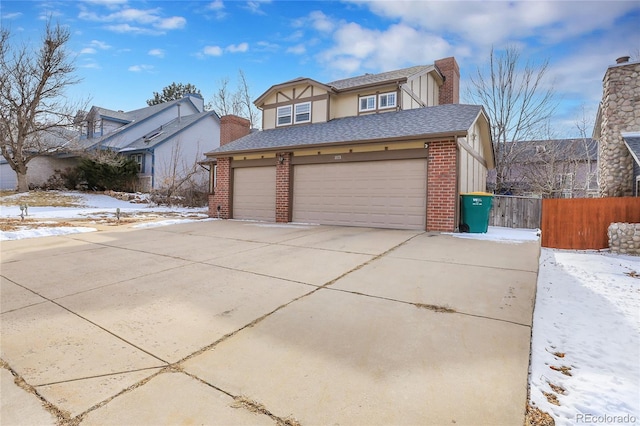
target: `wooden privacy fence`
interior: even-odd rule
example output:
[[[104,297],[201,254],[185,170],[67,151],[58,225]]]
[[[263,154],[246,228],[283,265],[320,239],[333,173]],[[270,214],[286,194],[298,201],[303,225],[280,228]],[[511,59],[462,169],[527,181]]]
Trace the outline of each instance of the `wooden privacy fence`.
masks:
[[[588,249],[603,249],[608,247],[608,238],[607,231],[610,224],[614,222],[640,223],[640,197],[626,197],[622,198],[585,198],[563,199],[543,199],[542,204],[542,246],[550,248],[571,249],[583,250]]]
[[[494,226],[517,228],[526,228],[535,229],[540,228],[541,224],[542,202],[542,198],[494,195],[492,207],[490,212],[489,225]]]

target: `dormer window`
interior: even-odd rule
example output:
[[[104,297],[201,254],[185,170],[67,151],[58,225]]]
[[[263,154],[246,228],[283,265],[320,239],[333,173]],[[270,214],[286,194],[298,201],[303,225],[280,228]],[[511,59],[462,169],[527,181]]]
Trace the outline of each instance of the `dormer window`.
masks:
[[[381,109],[392,108],[396,107],[396,95],[395,91],[390,93],[379,94],[379,108]]]
[[[279,126],[292,124],[292,106],[290,105],[288,106],[278,107],[277,110],[277,125]]]
[[[302,123],[311,122],[311,105],[310,101],[305,103],[297,104],[294,106],[295,110],[295,124]]]
[[[298,104],[279,107],[277,109],[277,126],[284,126],[294,124],[299,124],[311,122],[311,102],[306,102]]]
[[[361,112],[374,111],[376,108],[376,97],[375,95],[371,95],[369,96],[364,96],[359,98],[359,111]]]

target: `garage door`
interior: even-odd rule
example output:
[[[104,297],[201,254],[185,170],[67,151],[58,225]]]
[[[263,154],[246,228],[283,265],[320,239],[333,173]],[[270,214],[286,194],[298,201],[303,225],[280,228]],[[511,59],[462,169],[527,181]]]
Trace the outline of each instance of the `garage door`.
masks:
[[[364,162],[304,165],[294,166],[293,221],[297,222],[406,229],[424,229],[426,217],[427,159],[411,159]]]
[[[253,167],[249,168],[234,168],[233,195],[233,218],[240,219],[260,220],[274,222],[275,218],[276,194],[276,173],[274,167]]]

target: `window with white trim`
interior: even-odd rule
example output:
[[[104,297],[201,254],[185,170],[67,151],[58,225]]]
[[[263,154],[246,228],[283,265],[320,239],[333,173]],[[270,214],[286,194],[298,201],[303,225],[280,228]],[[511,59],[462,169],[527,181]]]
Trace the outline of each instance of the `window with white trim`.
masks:
[[[294,105],[295,113],[295,117],[294,122],[295,124],[302,123],[306,123],[311,121],[311,102],[302,103]]]
[[[371,111],[376,109],[376,97],[375,95],[371,95],[369,96],[364,96],[359,98],[359,110],[360,112]]]
[[[379,96],[379,109],[393,108],[396,107],[396,93],[394,92],[389,92],[391,93],[387,93],[381,94]]]
[[[277,108],[277,126],[288,125],[292,124],[292,107],[293,106],[289,105],[288,106],[284,106],[280,107]]]

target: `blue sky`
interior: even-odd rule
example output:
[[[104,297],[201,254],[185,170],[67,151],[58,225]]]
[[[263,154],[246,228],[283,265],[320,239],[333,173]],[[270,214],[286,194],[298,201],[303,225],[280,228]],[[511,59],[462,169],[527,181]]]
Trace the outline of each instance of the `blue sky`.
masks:
[[[302,76],[325,82],[360,74],[380,72],[418,64],[430,64],[437,59],[455,55],[461,69],[461,102],[470,76],[487,61],[490,49],[514,45],[522,50],[523,58],[537,62],[550,61],[549,77],[562,101],[553,123],[557,137],[577,136],[575,125],[584,105],[589,115],[594,115],[601,97],[603,72],[621,56],[640,57],[640,1],[524,1],[520,2],[492,1],[243,1],[205,0],[161,1],[108,0],[19,1],[2,0],[0,4],[1,25],[11,30],[16,40],[25,40],[37,43],[47,17],[69,27],[73,35],[69,47],[76,60],[78,76],[84,80],[69,92],[69,98],[90,97],[90,104],[118,110],[130,110],[144,107],[153,94],[173,82],[193,83],[209,102],[223,78],[227,77],[234,88],[239,68],[245,72],[254,99],[274,84]]]

